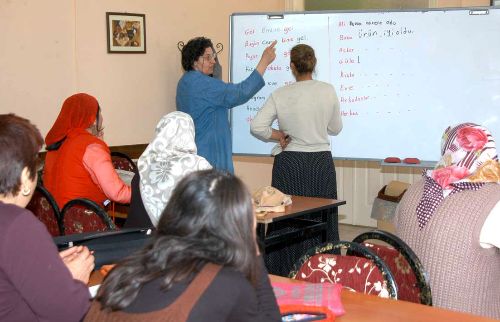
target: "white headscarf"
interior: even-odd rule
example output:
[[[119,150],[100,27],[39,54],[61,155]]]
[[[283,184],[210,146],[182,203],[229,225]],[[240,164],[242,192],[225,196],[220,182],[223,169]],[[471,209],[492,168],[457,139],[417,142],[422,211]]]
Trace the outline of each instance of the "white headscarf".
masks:
[[[197,150],[195,142],[195,137],[194,124],[192,118],[186,113],[176,111],[163,116],[156,128],[156,136],[140,157],[138,161],[138,166],[140,177],[140,181],[139,185],[141,197],[146,210],[154,226],[157,226],[160,216],[167,204],[172,192],[176,185],[186,174],[199,170],[210,169],[212,168],[206,159],[197,155]]]

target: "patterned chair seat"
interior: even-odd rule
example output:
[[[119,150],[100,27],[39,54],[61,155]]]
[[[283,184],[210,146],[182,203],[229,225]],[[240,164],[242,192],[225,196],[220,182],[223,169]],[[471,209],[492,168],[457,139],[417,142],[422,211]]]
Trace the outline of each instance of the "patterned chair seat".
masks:
[[[349,242],[342,241],[335,244],[329,243],[311,249],[295,264],[294,268],[290,273],[288,277],[314,283],[338,283],[348,290],[383,297],[397,298],[397,291],[392,273],[380,258],[362,245]],[[358,256],[331,254],[341,249],[347,249],[353,252]]]
[[[61,235],[60,213],[57,205],[55,201],[49,192],[42,185],[38,185],[29,203],[26,207],[29,210],[45,225],[48,231],[52,236],[56,237]]]
[[[372,261],[365,258],[354,256],[340,256],[328,254],[319,254],[311,257],[300,269],[295,279],[306,281],[313,283],[337,283],[342,285],[342,287],[351,291],[380,296],[381,297],[390,297],[387,289],[387,285],[380,271]]]
[[[432,300],[430,286],[427,279],[427,275],[419,259],[406,243],[396,236],[390,233],[378,229],[358,235],[353,241],[357,243],[362,243],[380,257],[387,265],[393,274],[398,288],[398,299],[421,304],[432,305]],[[380,243],[366,242],[368,240],[373,240],[384,241],[385,245]]]
[[[79,233],[100,231],[115,230],[116,228],[113,222],[104,209],[100,208],[96,203],[88,199],[78,198],[70,201],[64,206],[61,212],[61,218],[63,225],[63,231],[64,235],[78,234]]]
[[[123,153],[117,152],[111,152],[111,157],[112,163],[115,169],[123,170],[131,172],[137,173],[137,166],[129,156]]]
[[[401,253],[391,246],[387,246],[368,243],[365,242],[364,245],[375,252],[388,266],[395,278],[398,289],[398,299],[416,303],[420,303],[420,291],[417,286],[417,282],[416,277],[410,265]]]

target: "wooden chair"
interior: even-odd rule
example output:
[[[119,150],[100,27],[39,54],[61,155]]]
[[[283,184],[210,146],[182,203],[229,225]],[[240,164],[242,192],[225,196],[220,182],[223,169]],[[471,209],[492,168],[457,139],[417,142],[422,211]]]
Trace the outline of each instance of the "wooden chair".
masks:
[[[77,234],[79,233],[101,231],[112,230],[116,230],[116,226],[104,209],[103,209],[96,203],[88,199],[82,198],[78,198],[70,201],[64,206],[61,212],[61,220],[63,228],[62,231],[63,235]]]
[[[111,152],[111,157],[114,168],[117,169],[124,170],[136,173],[138,172],[137,166],[130,157],[126,154],[119,152]]]
[[[359,292],[397,299],[397,287],[392,274],[390,270],[384,262],[375,254],[372,251],[360,244],[346,241],[342,241],[335,243],[326,243],[308,250],[295,264],[289,275],[290,278],[316,283],[340,283],[343,287],[355,292]],[[348,251],[358,256],[337,254],[341,251]]]
[[[427,275],[422,264],[417,256],[405,242],[393,234],[380,230],[375,230],[363,233],[354,238],[353,242],[358,243],[362,243],[380,257],[387,265],[393,274],[397,284],[399,297],[398,299],[432,306],[432,298],[430,286]],[[383,241],[386,244],[376,243],[366,243],[367,240]]]
[[[41,185],[39,183],[36,187],[32,197],[26,208],[32,212],[47,228],[50,234],[55,237],[62,235],[62,226],[60,218],[60,211],[58,206],[54,199],[48,190]]]

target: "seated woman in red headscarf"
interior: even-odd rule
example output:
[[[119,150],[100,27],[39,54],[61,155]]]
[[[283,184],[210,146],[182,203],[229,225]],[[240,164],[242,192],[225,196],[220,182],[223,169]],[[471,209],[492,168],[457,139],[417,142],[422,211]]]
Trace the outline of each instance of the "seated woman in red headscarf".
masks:
[[[112,164],[109,148],[102,139],[102,118],[98,101],[92,96],[82,93],[71,96],[65,100],[58,117],[45,139],[47,152],[44,171],[43,181],[46,188],[51,192],[61,209],[67,202],[75,198],[87,198],[105,207],[110,200],[122,203],[130,203],[131,189],[119,177]]]

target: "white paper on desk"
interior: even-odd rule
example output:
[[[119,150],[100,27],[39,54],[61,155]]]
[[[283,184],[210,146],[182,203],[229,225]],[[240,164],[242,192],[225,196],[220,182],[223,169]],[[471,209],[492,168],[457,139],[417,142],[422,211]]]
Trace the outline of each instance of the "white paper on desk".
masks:
[[[89,291],[91,298],[94,298],[96,295],[100,287],[100,284],[99,284],[97,285],[96,285],[89,287]]]
[[[119,169],[115,169],[117,173],[124,183],[125,183],[130,186],[131,184],[131,182],[135,174],[133,174],[135,173],[130,171]]]

